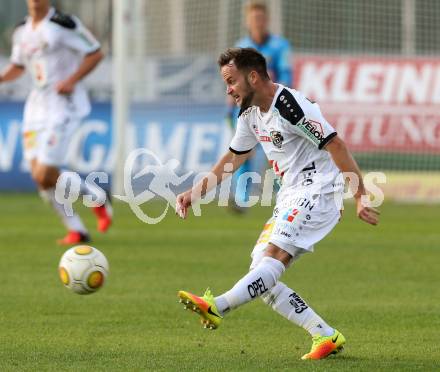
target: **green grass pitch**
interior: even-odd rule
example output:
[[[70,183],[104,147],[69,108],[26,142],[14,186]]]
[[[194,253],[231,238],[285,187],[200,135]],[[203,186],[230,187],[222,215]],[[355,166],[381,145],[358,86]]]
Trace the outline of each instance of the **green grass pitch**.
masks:
[[[355,371],[440,371],[440,243],[439,206],[385,204],[382,208],[381,225],[375,228],[362,223],[354,215],[353,206],[348,205],[343,220],[330,235],[316,247],[315,253],[303,257],[284,274],[283,280],[302,295],[316,311],[346,336],[347,344],[343,353],[323,361],[300,361],[301,355],[308,351],[311,344],[309,336],[301,329],[289,323],[258,300],[230,313],[217,331],[208,331],[201,328],[196,315],[183,310],[176,297],[176,291],[183,288],[200,294],[209,285],[216,295],[227,290],[247,271],[250,252],[271,208],[255,208],[246,216],[231,215],[226,209],[206,205],[201,218],[192,216],[184,222],[169,213],[165,220],[154,226],[141,223],[125,204],[117,204],[114,228],[106,235],[97,235],[91,212],[81,208],[95,238],[93,244],[105,253],[110,263],[110,275],[106,287],[96,294],[85,296],[74,295],[62,286],[57,274],[57,264],[64,250],[53,243],[64,232],[56,217],[34,194],[0,194],[0,371],[91,370],[113,371],[181,370],[226,371],[246,370]]]

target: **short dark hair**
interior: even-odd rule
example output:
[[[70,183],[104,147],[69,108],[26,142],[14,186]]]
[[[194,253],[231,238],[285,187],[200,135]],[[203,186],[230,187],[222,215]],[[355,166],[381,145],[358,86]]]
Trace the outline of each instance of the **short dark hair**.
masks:
[[[253,48],[229,48],[219,56],[218,64],[220,68],[228,64],[233,62],[236,66],[238,70],[246,72],[255,71],[265,80],[269,80],[270,78],[267,69],[266,61],[263,55]]]

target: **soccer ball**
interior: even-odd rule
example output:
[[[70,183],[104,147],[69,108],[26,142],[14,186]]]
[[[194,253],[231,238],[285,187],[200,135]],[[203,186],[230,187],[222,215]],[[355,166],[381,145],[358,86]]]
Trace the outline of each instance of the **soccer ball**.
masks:
[[[71,248],[65,252],[61,258],[58,269],[59,275],[62,282],[69,289],[78,294],[88,294],[93,293],[103,286],[107,277],[109,270],[109,264],[104,254],[97,249],[86,245],[82,245]]]

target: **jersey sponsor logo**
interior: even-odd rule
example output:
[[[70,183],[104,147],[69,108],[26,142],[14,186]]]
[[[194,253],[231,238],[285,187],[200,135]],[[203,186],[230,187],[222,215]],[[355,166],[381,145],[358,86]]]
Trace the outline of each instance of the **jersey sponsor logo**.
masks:
[[[252,128],[257,136],[260,142],[271,142],[272,140],[270,136],[262,134],[261,133],[257,126],[254,124],[253,123]],[[267,133],[267,131],[263,129],[262,130],[263,133]]]
[[[298,202],[297,206],[300,207],[308,208],[309,212],[310,211],[314,208],[315,204],[310,200],[306,198],[302,197],[300,198],[298,198]]]
[[[301,313],[308,308],[308,306],[305,302],[297,293],[293,292],[289,295],[290,300],[289,301],[289,302],[294,308],[295,313],[299,314]]]
[[[299,213],[299,210],[294,208],[294,209],[288,211],[284,214],[282,219],[285,221],[291,222],[290,223],[294,221],[296,217]]]
[[[24,56],[29,59],[34,58],[39,53],[40,56],[43,53],[48,49],[49,45],[46,41],[42,41],[36,44],[31,43],[23,42],[20,43],[20,47],[23,51]]]
[[[296,197],[296,198],[289,200],[285,203],[281,204],[280,209],[281,207],[281,210],[288,208],[292,208],[288,211],[292,210],[307,209],[310,211],[312,211],[319,199],[313,201],[305,197]]]
[[[279,131],[272,131],[271,130],[270,135],[273,145],[280,149],[281,149],[284,138],[283,137]]]
[[[248,292],[251,297],[251,298],[255,298],[257,296],[261,295],[267,291],[268,290],[266,287],[264,282],[262,278],[261,277],[259,278],[248,285]]]
[[[262,142],[270,142],[272,141],[271,137],[262,135],[259,136],[259,141]]]
[[[319,144],[324,141],[324,135],[322,127],[322,125],[318,122],[312,120],[308,120],[304,117],[295,125],[314,142],[318,144]]]

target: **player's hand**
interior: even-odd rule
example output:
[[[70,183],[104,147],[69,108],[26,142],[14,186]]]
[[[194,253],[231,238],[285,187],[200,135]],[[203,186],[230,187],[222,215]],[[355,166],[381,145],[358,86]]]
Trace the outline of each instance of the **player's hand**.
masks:
[[[65,95],[69,95],[73,93],[75,87],[75,83],[70,80],[71,79],[67,79],[57,83],[55,88],[58,94]]]
[[[192,199],[192,190],[189,190],[185,192],[178,195],[176,199],[176,214],[184,220],[187,216],[188,209],[191,205]]]
[[[379,217],[380,213],[377,209],[370,207],[364,205],[361,199],[363,198],[359,197],[356,201],[357,205],[357,216],[362,220],[372,225],[377,225],[379,221]]]

